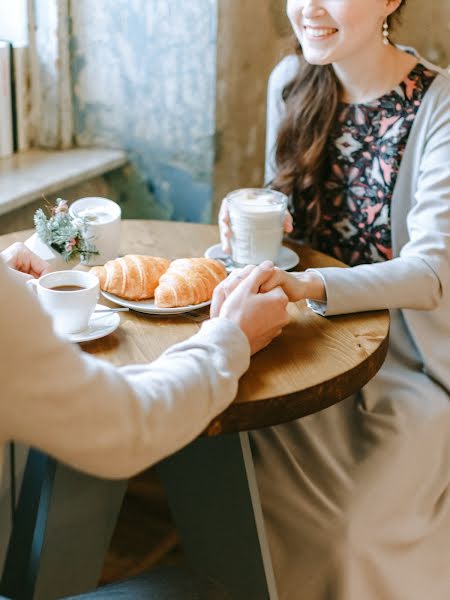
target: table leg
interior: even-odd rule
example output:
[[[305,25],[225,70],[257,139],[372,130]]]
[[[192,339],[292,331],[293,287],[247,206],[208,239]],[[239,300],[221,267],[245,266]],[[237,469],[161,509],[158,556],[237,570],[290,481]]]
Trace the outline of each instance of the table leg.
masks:
[[[217,581],[223,586],[234,600],[274,600],[278,599],[269,550],[267,542],[248,435],[244,432],[211,438],[199,438],[188,446],[159,464],[158,471],[167,493],[172,512],[180,533],[187,558],[195,569]]]
[[[108,481],[82,474],[56,462],[47,456],[35,450],[30,450],[19,499],[14,526],[9,546],[2,579],[1,593],[11,596],[15,600],[50,600],[96,588],[98,581],[126,488],[126,481]]]

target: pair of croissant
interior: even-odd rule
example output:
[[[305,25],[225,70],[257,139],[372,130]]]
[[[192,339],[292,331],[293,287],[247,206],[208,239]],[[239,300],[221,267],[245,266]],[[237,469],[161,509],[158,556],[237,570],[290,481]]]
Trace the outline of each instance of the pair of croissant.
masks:
[[[108,262],[103,267],[94,267],[90,270],[99,278],[101,289],[128,300],[135,301],[141,301],[154,297],[156,306],[165,308],[178,307],[197,304],[210,300],[214,289],[227,275],[225,268],[221,263],[212,259],[202,258],[189,258],[177,259],[172,262],[164,258],[141,255],[128,255]]]

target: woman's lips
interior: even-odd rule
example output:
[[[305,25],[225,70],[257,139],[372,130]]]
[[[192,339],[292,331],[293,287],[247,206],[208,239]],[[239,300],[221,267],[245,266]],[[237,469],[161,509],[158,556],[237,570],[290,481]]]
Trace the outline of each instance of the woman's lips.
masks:
[[[317,41],[318,40],[324,40],[329,38],[339,31],[335,28],[327,27],[314,27],[304,26],[303,29],[306,36],[309,40]]]

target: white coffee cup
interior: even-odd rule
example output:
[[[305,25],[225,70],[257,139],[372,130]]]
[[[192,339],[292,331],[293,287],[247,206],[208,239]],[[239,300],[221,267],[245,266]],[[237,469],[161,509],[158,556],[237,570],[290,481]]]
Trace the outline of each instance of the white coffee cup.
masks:
[[[117,203],[106,198],[98,197],[86,197],[78,200],[69,206],[69,212],[72,217],[85,217],[88,221],[87,236],[90,242],[95,246],[98,253],[90,256],[87,260],[82,260],[83,264],[92,266],[97,265],[103,265],[104,263],[117,257],[119,252],[120,236],[121,208]]]
[[[265,260],[276,261],[281,248],[283,235],[283,225],[288,199],[285,194],[273,190],[261,188],[244,188],[233,191],[226,196],[230,219],[232,259],[236,266],[243,266],[249,264],[259,264]]]
[[[26,282],[35,292],[44,310],[51,316],[55,332],[63,336],[85,330],[96,306],[99,295],[99,281],[96,276],[88,272],[72,270],[54,272],[44,275],[38,279],[33,279]]]

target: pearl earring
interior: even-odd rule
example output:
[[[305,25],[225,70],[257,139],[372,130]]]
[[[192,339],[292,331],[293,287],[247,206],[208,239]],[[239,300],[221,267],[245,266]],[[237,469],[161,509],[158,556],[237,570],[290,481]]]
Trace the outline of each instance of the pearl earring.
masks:
[[[384,45],[389,45],[389,36],[388,23],[386,19],[383,25],[383,34],[382,32],[383,37],[383,41]]]

